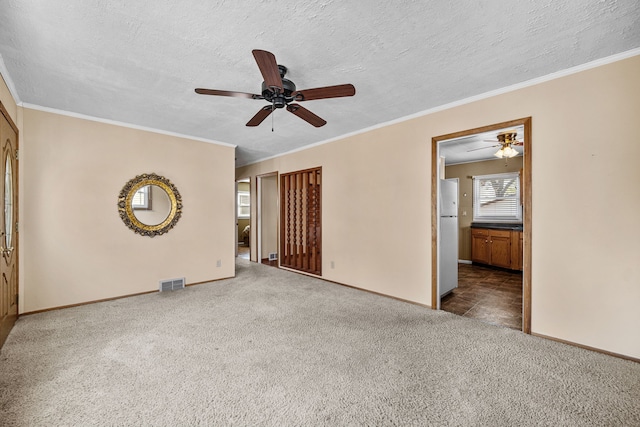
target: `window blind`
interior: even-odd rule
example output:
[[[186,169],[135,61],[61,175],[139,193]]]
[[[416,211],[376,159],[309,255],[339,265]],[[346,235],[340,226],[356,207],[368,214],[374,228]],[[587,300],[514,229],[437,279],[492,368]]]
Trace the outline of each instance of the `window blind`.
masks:
[[[136,191],[132,198],[132,209],[150,209],[149,203],[150,199],[150,186],[148,185],[142,187]]]
[[[250,218],[250,193],[243,191],[238,191],[238,218]]]
[[[473,185],[474,221],[522,221],[522,211],[520,203],[520,182],[518,172],[508,173],[478,176],[473,177]]]

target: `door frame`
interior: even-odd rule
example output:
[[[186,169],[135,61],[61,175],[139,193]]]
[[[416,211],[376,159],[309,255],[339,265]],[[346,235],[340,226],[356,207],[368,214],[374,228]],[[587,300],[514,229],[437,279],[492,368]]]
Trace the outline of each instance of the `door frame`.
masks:
[[[532,192],[531,188],[532,174],[532,156],[531,147],[532,117],[518,119],[439,136],[432,138],[431,167],[432,171],[431,182],[431,232],[432,236],[431,249],[432,257],[431,261],[432,267],[431,287],[432,293],[432,309],[439,310],[438,276],[438,188],[440,165],[438,154],[439,142],[447,140],[517,126],[524,126],[523,182],[521,184],[521,190],[523,197],[523,310],[523,318],[522,331],[531,335],[531,291],[532,263],[531,242],[532,232],[531,228],[532,222]]]
[[[239,191],[240,191],[238,187],[240,182],[245,182],[249,184],[249,193],[250,199],[252,194],[251,189],[251,178],[244,178],[242,179],[236,179],[235,184],[235,208],[234,210],[235,214],[235,218],[234,222],[235,226],[235,237],[236,235],[235,244],[235,257],[237,258],[239,255],[238,247],[240,242],[239,235],[239,222],[238,213],[239,215],[238,207]],[[249,220],[249,224],[251,224],[252,217],[251,213],[251,209],[250,207]]]
[[[239,231],[238,214],[238,180],[236,180],[235,183],[235,210],[234,208],[235,216],[235,237],[236,235],[235,249],[234,253],[236,258],[237,258],[239,254],[238,245],[239,247],[238,229]]]

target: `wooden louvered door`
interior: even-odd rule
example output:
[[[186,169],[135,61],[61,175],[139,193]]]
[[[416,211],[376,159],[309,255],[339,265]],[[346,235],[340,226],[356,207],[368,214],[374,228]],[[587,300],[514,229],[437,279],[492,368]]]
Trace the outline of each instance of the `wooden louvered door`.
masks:
[[[281,237],[280,266],[290,268],[321,276],[321,168],[315,168],[281,175],[281,214],[280,218],[281,224]]]
[[[2,104],[0,102],[0,146],[2,155],[0,165],[0,176],[2,180],[1,191],[4,203],[3,214],[0,220],[0,348],[5,341],[18,317],[18,264],[17,260],[18,252],[18,238],[17,234],[18,215],[17,156],[18,130]]]

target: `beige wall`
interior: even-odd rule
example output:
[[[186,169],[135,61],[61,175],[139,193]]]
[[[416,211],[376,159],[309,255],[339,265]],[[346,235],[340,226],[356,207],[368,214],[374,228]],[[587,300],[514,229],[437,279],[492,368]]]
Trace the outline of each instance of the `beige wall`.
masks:
[[[262,236],[261,243],[261,259],[268,258],[269,253],[278,253],[278,179],[276,175],[261,178],[261,212],[262,216],[261,231]]]
[[[532,120],[532,271],[532,332],[639,358],[640,354],[640,337],[633,325],[640,325],[640,230],[637,213],[640,208],[640,170],[637,166],[640,150],[637,136],[640,131],[640,55],[627,59],[500,95],[420,117],[238,169],[237,177],[248,177],[275,170],[282,173],[318,166],[323,166],[323,278],[425,304],[431,304],[431,229],[430,222],[431,138],[437,136],[530,116]]]
[[[16,102],[13,98],[7,86],[3,76],[0,73],[0,100],[12,119],[14,124],[18,125],[18,108]]]
[[[159,280],[186,277],[187,284],[234,276],[234,236],[233,225],[235,220],[234,167],[234,148],[122,127],[25,108],[21,146],[20,165],[24,179],[20,192],[24,202],[20,220],[23,270],[23,292],[21,313],[147,291],[157,290]],[[137,175],[152,172],[165,176],[176,186],[182,197],[184,213],[175,227],[166,234],[152,238],[140,236],[127,228],[118,216],[117,197],[126,182]],[[216,260],[221,260],[221,267],[216,267]]]
[[[523,166],[523,157],[516,157],[509,159],[500,159],[478,162],[453,165],[445,167],[445,178],[459,178],[459,210],[458,214],[459,234],[459,260],[471,260],[471,238],[470,227],[473,220],[473,180],[469,177],[473,176],[512,172],[518,172]]]

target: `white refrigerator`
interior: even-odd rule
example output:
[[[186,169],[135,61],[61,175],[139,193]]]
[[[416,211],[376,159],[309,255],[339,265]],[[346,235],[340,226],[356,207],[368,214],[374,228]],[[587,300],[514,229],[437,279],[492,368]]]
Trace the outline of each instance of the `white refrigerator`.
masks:
[[[440,207],[439,246],[439,275],[440,297],[449,293],[458,286],[458,179],[447,179],[445,180],[440,180],[440,198],[439,203]]]

